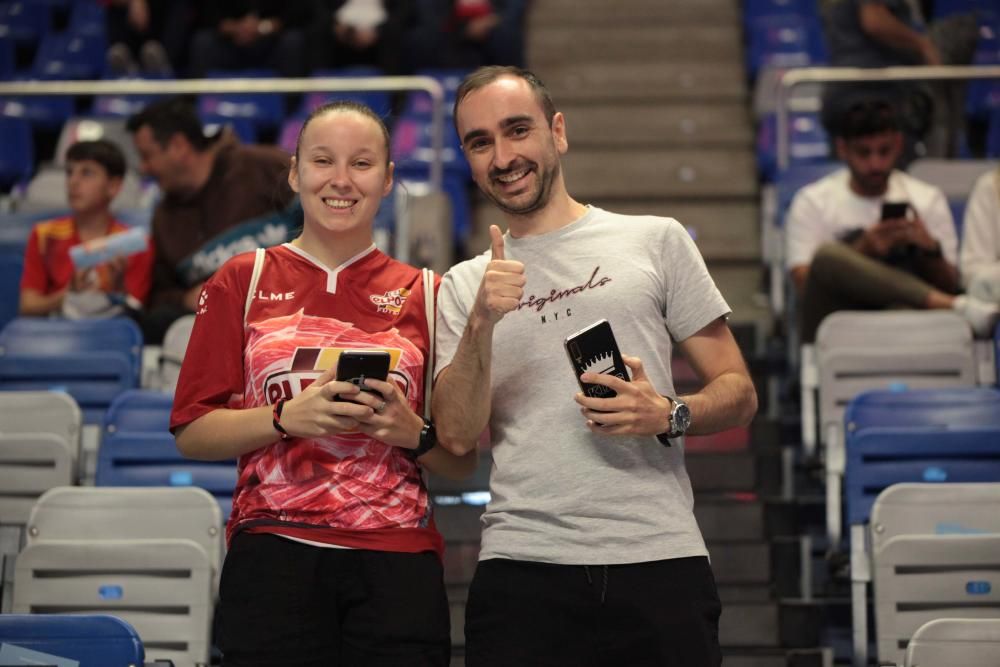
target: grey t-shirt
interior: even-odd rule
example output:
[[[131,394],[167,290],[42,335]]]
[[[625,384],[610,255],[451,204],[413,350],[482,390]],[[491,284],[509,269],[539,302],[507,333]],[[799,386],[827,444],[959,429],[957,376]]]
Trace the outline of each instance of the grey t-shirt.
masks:
[[[609,320],[622,353],[639,357],[654,387],[663,395],[674,394],[670,368],[672,340],[683,340],[730,312],[686,230],[674,219],[617,215],[591,207],[583,217],[552,233],[518,239],[505,236],[505,257],[525,263],[527,282],[520,307],[503,318],[494,330],[492,374],[490,422],[494,464],[490,480],[491,500],[485,512],[481,559],[502,558],[564,564],[622,564],[707,554],[692,511],[693,499],[680,441],[667,448],[653,438],[592,435],[572,396],[580,390],[563,347],[564,338],[602,318]],[[486,253],[454,266],[443,278],[438,298],[437,372],[451,364],[490,256]]]

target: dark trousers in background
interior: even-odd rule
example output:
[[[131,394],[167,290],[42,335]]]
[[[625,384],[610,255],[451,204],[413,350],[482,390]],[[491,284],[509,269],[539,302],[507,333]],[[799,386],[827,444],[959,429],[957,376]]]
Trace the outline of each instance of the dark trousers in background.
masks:
[[[466,617],[466,667],[511,667],[517,665],[540,667],[717,667],[723,663],[717,634],[721,607],[708,559],[702,556],[622,565],[600,566],[559,565],[498,559],[480,561],[470,589]]]
[[[450,659],[450,622],[441,561],[431,552],[415,554],[315,547],[276,536],[241,533],[235,537],[225,561],[221,577],[218,644],[226,667],[399,667],[447,667]]]

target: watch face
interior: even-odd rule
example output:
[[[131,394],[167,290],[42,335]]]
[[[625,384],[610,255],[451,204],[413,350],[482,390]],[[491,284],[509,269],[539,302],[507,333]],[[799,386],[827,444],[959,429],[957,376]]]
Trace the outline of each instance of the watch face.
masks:
[[[678,402],[673,410],[671,427],[671,431],[676,433],[683,434],[689,428],[691,420],[691,415],[689,407],[685,403]]]

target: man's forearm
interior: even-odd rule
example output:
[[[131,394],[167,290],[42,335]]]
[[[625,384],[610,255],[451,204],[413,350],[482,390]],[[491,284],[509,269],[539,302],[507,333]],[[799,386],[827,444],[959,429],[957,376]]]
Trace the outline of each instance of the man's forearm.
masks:
[[[714,433],[736,427],[749,425],[757,410],[757,400],[756,391],[748,374],[737,372],[728,372],[719,376],[695,394],[682,397],[689,407],[692,414],[691,429],[687,432],[694,435]]]
[[[918,265],[918,274],[933,286],[940,290],[949,294],[954,294],[958,292],[960,287],[960,281],[957,268],[942,257],[927,257],[922,259]]]
[[[463,455],[474,449],[480,435],[486,427],[490,414],[492,341],[494,325],[474,317],[469,320],[451,364],[441,372],[434,386],[432,410],[440,445],[455,454]]]

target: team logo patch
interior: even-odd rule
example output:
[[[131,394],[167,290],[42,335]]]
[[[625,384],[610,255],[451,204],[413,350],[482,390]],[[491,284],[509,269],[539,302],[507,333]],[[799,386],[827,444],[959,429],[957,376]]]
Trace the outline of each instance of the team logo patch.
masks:
[[[399,288],[399,289],[388,291],[381,295],[373,294],[368,298],[377,306],[377,313],[390,313],[394,315],[399,315],[400,311],[412,290],[405,288]]]

